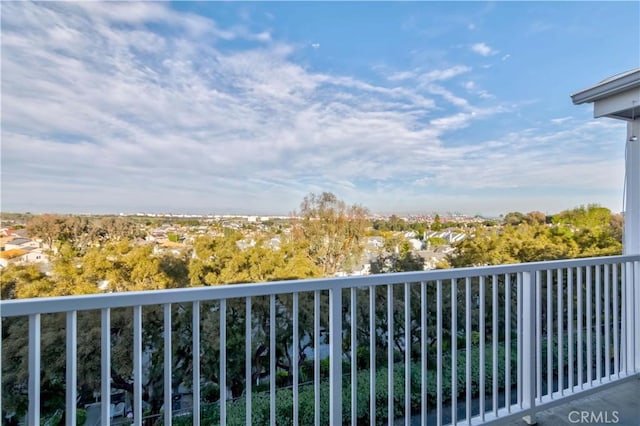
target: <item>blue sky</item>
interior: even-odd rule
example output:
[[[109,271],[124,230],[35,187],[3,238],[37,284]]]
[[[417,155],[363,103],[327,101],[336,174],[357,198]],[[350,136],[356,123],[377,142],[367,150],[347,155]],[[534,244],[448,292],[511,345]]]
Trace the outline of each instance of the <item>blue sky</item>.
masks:
[[[593,120],[591,106],[573,106],[569,95],[610,76],[640,66],[640,2],[349,2],[265,2],[93,3],[83,2],[1,3],[2,19],[2,211],[103,213],[140,212],[286,214],[295,210],[306,193],[331,191],[349,203],[359,203],[378,213],[458,212],[489,215],[536,210],[553,213],[587,203],[598,203],[619,212],[622,208],[625,124],[611,119]]]

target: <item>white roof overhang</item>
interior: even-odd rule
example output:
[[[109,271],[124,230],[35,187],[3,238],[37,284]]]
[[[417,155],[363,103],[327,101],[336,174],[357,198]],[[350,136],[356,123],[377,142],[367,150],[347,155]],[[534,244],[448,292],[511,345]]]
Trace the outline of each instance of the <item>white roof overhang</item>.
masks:
[[[577,105],[587,103],[594,103],[594,118],[607,117],[628,120],[640,117],[640,67],[607,79],[593,86],[571,95],[573,103]]]

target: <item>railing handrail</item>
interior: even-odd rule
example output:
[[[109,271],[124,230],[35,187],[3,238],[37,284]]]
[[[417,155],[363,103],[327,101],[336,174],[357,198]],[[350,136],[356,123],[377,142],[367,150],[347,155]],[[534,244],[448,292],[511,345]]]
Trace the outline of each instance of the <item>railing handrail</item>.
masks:
[[[342,288],[362,287],[410,282],[431,282],[442,280],[536,271],[572,267],[579,267],[640,261],[640,255],[620,255],[614,256],[559,260],[437,270],[326,278],[223,285],[170,289],[126,292],[72,296],[48,297],[0,301],[0,317],[9,317],[40,314],[128,307],[181,303],[285,294]]]

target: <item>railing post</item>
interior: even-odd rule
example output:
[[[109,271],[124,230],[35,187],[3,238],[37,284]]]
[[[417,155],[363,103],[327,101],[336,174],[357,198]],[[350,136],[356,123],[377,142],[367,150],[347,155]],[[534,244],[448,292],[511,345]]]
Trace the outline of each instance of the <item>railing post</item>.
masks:
[[[634,264],[633,287],[634,301],[633,305],[634,313],[634,320],[631,326],[634,334],[634,339],[635,364],[634,373],[640,373],[640,262],[636,261]]]
[[[29,316],[29,322],[28,337],[29,341],[28,368],[29,379],[28,382],[28,424],[35,425],[40,425],[41,367],[41,314],[34,314]]]
[[[77,398],[77,311],[71,311],[66,313],[66,396],[65,413],[66,425],[73,426],[77,425],[77,412],[76,414]]]
[[[626,293],[625,300],[626,305],[625,332],[625,350],[623,354],[625,361],[625,369],[628,375],[640,372],[640,328],[638,324],[640,320],[640,262],[636,261],[626,263],[626,271],[624,284]]]
[[[635,261],[627,261],[624,265],[622,304],[623,323],[622,328],[621,357],[621,370],[628,374],[633,374],[638,371],[640,364],[638,358],[640,349],[638,346],[640,339],[636,339],[636,331],[640,331],[636,324],[639,308],[635,306],[636,295],[637,291],[635,285],[640,282],[639,271],[639,263]]]
[[[329,422],[331,426],[337,426],[342,425],[342,289],[338,287],[329,290],[329,321],[330,369],[329,373],[330,385],[330,417]],[[320,408],[316,406],[316,411]]]
[[[519,355],[519,359],[522,364],[522,407],[525,409],[531,409],[535,407],[536,386],[536,344],[535,340],[536,332],[536,310],[535,277],[536,271],[527,271],[522,273],[522,278],[521,282],[522,288],[522,307],[521,311],[522,315],[521,321],[522,325],[522,343],[521,347],[523,352]],[[533,412],[528,415],[524,416],[523,420],[528,424],[531,425],[536,423],[536,416]]]

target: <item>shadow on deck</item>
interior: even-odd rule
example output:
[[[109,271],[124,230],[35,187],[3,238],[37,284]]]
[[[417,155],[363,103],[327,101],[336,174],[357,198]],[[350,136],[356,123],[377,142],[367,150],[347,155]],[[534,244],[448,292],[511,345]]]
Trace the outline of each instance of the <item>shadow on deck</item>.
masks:
[[[638,377],[581,398],[573,400],[538,413],[536,418],[538,426],[575,425],[605,425],[640,426],[640,377]],[[492,423],[492,425],[511,426],[522,426],[527,424],[521,419],[508,421]]]

